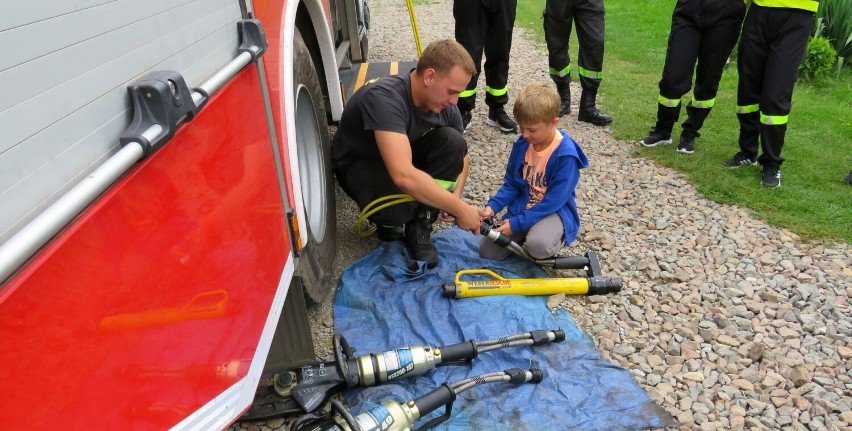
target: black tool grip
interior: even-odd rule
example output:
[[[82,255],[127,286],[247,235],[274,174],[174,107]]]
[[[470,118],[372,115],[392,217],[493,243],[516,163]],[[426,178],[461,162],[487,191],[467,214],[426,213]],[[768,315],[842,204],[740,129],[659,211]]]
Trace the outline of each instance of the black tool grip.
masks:
[[[552,267],[555,269],[582,269],[589,264],[589,260],[587,257],[579,256],[564,256],[562,257],[557,257],[553,258],[553,263]]]
[[[467,363],[478,355],[478,349],[475,342],[472,340],[456,344],[440,347],[440,364],[441,366],[445,365],[463,363]]]
[[[414,403],[420,413],[420,417],[423,417],[435,410],[451,403],[455,400],[456,394],[448,383],[444,383],[439,387],[415,399]]]
[[[543,372],[539,369],[531,369],[530,371],[533,375],[531,381],[530,379],[530,383],[536,383],[534,384],[540,383],[543,379]]]
[[[565,336],[564,331],[558,329],[553,331],[537,330],[531,331],[530,333],[533,340],[533,346],[538,346],[551,343],[552,342],[560,342],[565,340]],[[550,340],[548,334],[549,332],[553,332],[555,336],[553,341]]]
[[[588,295],[599,295],[611,293],[616,293],[620,291],[622,287],[622,280],[617,278],[599,277],[593,277],[588,279],[589,286],[588,291]]]
[[[291,395],[296,402],[307,412],[312,412],[325,402],[332,394],[338,392],[341,388],[346,386],[346,382],[335,363],[329,362],[306,365],[302,367],[299,372],[298,384],[291,389]]]
[[[509,383],[517,384],[528,383],[540,383],[543,379],[543,372],[539,369],[534,369],[526,370],[518,368],[514,368],[512,369],[508,369],[504,371],[510,378]],[[531,380],[527,380],[527,372],[530,372],[532,375],[530,379]]]
[[[455,298],[457,294],[457,289],[455,284],[453,283],[443,284],[443,296],[446,297],[451,298]]]

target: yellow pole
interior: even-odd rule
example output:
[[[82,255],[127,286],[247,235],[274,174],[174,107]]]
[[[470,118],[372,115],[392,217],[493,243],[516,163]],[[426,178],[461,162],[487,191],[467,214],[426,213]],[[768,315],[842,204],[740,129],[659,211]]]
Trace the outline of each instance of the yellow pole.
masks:
[[[414,9],[413,4],[413,0],[407,0],[407,5],[411,24],[414,36],[418,59],[422,54],[422,46],[418,27]]]
[[[498,295],[551,295],[562,293],[569,295],[595,295],[620,292],[623,282],[619,279],[602,277],[580,278],[553,278],[531,279],[507,279],[487,269],[479,269],[477,270],[464,270],[457,272],[454,282],[443,286],[443,296],[458,298]],[[492,278],[488,280],[478,281],[462,281],[461,276],[470,274],[481,274]]]
[[[559,293],[564,293],[568,295],[586,295],[589,291],[589,281],[585,278],[554,278],[532,279],[506,279],[488,270],[464,270],[458,272],[455,281],[455,297],[459,298],[498,295],[553,295]],[[467,274],[484,274],[494,277],[490,280],[476,281],[461,281],[460,277]]]

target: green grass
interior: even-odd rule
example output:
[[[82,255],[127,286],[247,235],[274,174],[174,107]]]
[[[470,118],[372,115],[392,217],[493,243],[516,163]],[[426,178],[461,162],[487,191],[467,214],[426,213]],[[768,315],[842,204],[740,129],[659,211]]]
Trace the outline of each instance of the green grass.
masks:
[[[696,142],[696,153],[687,156],[676,153],[674,145],[646,149],[636,146],[638,154],[683,172],[704,196],[717,202],[749,208],[759,217],[774,225],[786,228],[805,238],[852,243],[852,187],[840,181],[852,170],[852,68],[846,66],[836,78],[820,83],[798,82],[794,90],[793,105],[783,152],[782,188],[766,189],[760,185],[760,167],[727,169],[720,162],[738,151],[737,141],[739,128],[735,113],[737,77],[736,64],[732,62],[723,75],[715,107],[702,130],[702,135]],[[618,140],[634,142],[646,135],[655,122],[658,83],[663,65],[674,2],[670,0],[608,0],[606,4],[606,51],[604,61],[604,77],[599,96],[599,105],[614,118],[613,133]],[[518,4],[516,24],[534,30],[537,41],[543,43],[542,14],[545,0],[526,0]],[[570,47],[572,61],[576,59],[577,42],[573,34]],[[680,133],[678,124],[673,132],[675,141]],[[689,93],[683,98],[686,103],[693,95]],[[681,114],[681,123],[685,118],[685,109]]]

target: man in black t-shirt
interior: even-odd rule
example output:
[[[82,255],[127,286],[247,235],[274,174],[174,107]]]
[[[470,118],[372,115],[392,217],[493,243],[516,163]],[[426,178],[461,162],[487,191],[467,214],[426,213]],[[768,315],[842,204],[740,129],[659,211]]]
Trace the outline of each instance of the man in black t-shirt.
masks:
[[[424,50],[415,69],[407,74],[384,77],[361,88],[348,100],[332,145],[333,168],[341,188],[363,209],[376,199],[389,195],[404,193],[413,197],[415,202],[394,205],[377,212],[369,218],[376,224],[379,238],[384,241],[405,240],[414,259],[425,261],[430,269],[437,264],[437,252],[430,238],[432,226],[440,210],[452,215],[459,228],[478,233],[481,219],[478,208],[464,202],[460,197],[470,164],[463,135],[462,120],[456,104],[460,93],[464,90],[475,70],[471,57],[461,45],[451,39],[434,41]]]

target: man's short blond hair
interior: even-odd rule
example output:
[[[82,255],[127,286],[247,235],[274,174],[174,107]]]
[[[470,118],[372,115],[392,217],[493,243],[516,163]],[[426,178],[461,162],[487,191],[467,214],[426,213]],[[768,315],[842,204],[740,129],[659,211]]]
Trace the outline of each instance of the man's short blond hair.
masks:
[[[459,66],[472,76],[476,71],[472,58],[462,45],[452,39],[443,39],[432,42],[428,45],[423,52],[418,61],[416,69],[417,74],[422,76],[428,68],[432,68],[441,75],[445,75],[449,73],[454,66]]]
[[[539,123],[550,123],[554,118],[558,118],[561,100],[555,89],[541,82],[535,82],[524,87],[516,99],[514,104],[513,111],[514,116],[517,123],[523,125],[531,125]]]

